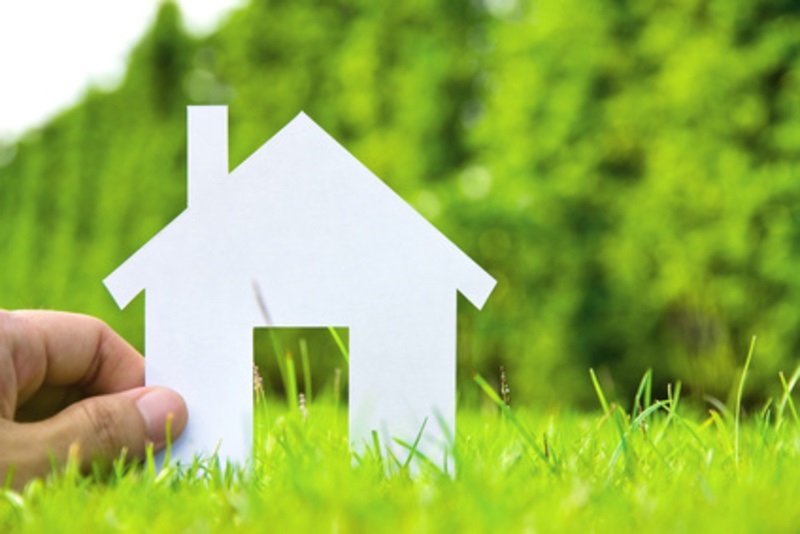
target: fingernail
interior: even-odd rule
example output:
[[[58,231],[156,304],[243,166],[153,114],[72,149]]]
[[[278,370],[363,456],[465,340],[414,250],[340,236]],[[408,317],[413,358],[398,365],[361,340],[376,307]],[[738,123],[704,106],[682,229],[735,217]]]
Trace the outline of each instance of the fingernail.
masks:
[[[184,401],[178,394],[168,389],[157,388],[138,399],[136,405],[145,423],[148,437],[156,446],[162,445],[166,442],[168,418],[174,419],[170,424],[171,433],[173,438],[178,434],[180,429],[176,428],[174,418],[185,411]]]

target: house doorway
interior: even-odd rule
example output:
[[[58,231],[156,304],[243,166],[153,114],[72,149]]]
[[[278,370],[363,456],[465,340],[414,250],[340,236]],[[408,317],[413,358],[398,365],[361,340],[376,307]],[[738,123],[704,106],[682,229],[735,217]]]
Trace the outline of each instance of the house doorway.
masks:
[[[316,404],[335,409],[346,408],[348,393],[349,329],[341,327],[310,328],[256,327],[253,332],[254,364],[254,409],[258,412],[260,402],[268,403],[270,410],[307,411]]]

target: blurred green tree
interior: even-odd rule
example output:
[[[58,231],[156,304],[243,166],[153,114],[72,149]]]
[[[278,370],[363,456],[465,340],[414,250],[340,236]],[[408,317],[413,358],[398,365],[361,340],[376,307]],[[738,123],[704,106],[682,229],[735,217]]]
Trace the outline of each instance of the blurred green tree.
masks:
[[[100,315],[141,347],[142,307],[119,313],[99,281],[185,207],[185,104],[230,103],[232,165],[236,165],[299,111],[303,109],[501,281],[482,314],[463,306],[460,369],[463,378],[474,368],[492,376],[504,364],[517,400],[592,402],[585,369],[594,365],[625,394],[649,366],[662,381],[681,379],[698,395],[725,396],[744,357],[751,334],[760,335],[751,395],[763,396],[777,371],[795,368],[800,341],[800,281],[793,274],[800,255],[800,9],[794,1],[768,0],[735,3],[718,0],[653,1],[487,0],[483,3],[423,0],[383,5],[365,0],[255,1],[232,14],[214,34],[200,38],[186,34],[176,5],[164,2],[154,23],[131,54],[128,71],[117,89],[106,92],[90,89],[80,103],[40,129],[0,148],[0,247],[5,267],[0,278],[0,305],[7,307],[60,307]]]
[[[798,103],[800,24],[796,2],[612,2],[531,2],[493,24],[492,49],[487,60],[485,111],[474,136],[475,164],[493,185],[480,205],[468,211],[452,206],[486,255],[498,255],[496,234],[506,236],[499,268],[508,279],[509,294],[492,305],[503,307],[503,315],[486,314],[515,325],[493,343],[527,357],[501,356],[528,378],[537,369],[563,392],[587,366],[605,366],[629,390],[646,367],[655,367],[662,378],[681,378],[697,392],[723,397],[732,384],[751,335],[760,334],[758,372],[762,389],[765,377],[792,363],[800,347],[797,318],[800,307],[800,286],[791,266],[797,265],[800,122]]]

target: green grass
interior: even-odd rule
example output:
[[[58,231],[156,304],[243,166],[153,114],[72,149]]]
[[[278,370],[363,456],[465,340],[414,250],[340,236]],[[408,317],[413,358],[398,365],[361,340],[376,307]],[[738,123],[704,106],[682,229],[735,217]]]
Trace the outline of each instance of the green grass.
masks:
[[[646,373],[629,410],[608,400],[593,373],[586,387],[594,387],[601,407],[597,413],[553,412],[509,408],[483,378],[476,375],[474,386],[486,391],[483,407],[460,411],[453,455],[457,473],[454,477],[423,463],[413,476],[405,466],[405,458],[390,459],[378,445],[357,458],[348,450],[345,411],[334,406],[333,393],[306,404],[305,412],[270,397],[257,396],[257,452],[253,467],[246,471],[220,469],[213,461],[199,462],[181,471],[173,467],[157,473],[151,461],[133,467],[117,461],[111,473],[82,475],[72,465],[44,481],[33,481],[21,493],[0,489],[0,531],[54,532],[63,531],[199,532],[264,530],[331,532],[376,531],[435,532],[488,531],[696,531],[790,531],[800,524],[800,453],[800,428],[791,394],[799,373],[785,381],[782,397],[758,410],[740,410],[740,400],[747,374],[746,364],[736,385],[735,406],[723,413],[697,411],[682,403],[679,384],[662,400],[651,400],[651,372]]]

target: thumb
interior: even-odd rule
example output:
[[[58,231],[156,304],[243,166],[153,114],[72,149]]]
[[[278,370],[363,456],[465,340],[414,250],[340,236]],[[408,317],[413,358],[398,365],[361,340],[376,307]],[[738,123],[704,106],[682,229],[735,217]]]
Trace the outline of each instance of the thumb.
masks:
[[[60,467],[70,454],[77,454],[83,467],[87,467],[95,460],[114,460],[125,448],[132,457],[143,457],[147,444],[152,443],[157,451],[167,444],[168,422],[171,441],[175,439],[184,431],[188,416],[184,400],[174,391],[160,387],[142,387],[115,394],[91,397],[71,405],[54,417],[40,422],[20,425],[26,429],[28,445],[42,452],[29,455],[29,475],[43,475],[49,471],[52,457]]]

